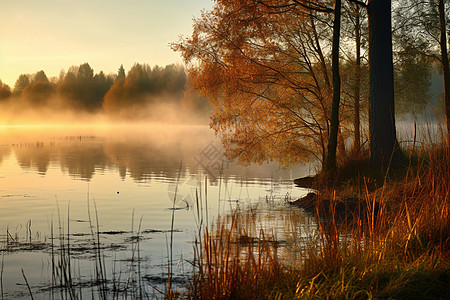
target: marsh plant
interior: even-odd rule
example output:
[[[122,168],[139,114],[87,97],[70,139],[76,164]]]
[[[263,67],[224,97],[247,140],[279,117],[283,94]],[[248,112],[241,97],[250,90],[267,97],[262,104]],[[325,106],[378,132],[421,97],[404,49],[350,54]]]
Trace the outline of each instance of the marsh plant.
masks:
[[[232,214],[219,217],[213,226],[205,228],[200,232],[195,244],[194,271],[192,283],[189,290],[189,297],[195,299],[362,299],[388,298],[403,299],[411,297],[425,299],[445,298],[450,291],[450,206],[448,150],[444,146],[435,144],[424,148],[413,147],[410,151],[410,166],[394,170],[384,177],[382,184],[372,185],[369,178],[362,178],[351,186],[325,189],[319,194],[318,201],[329,201],[328,213],[316,211],[314,220],[308,230],[298,228],[302,214],[286,214],[285,225],[287,236],[280,237],[274,230],[273,216],[278,212],[269,210],[269,216],[264,218],[251,209],[237,209]],[[355,191],[366,209],[361,213],[350,213],[344,216],[336,214],[334,208],[340,200],[338,191]],[[302,209],[291,207],[293,211]]]
[[[9,299],[19,297],[34,299],[81,299],[85,298],[98,299],[144,299],[163,298],[168,289],[167,284],[168,273],[163,273],[159,276],[153,276],[143,270],[147,267],[142,256],[141,244],[146,235],[159,234],[172,234],[170,230],[141,230],[142,216],[136,226],[133,210],[131,231],[101,231],[100,221],[95,202],[88,201],[88,233],[71,233],[71,226],[75,221],[70,218],[70,206],[67,207],[67,219],[63,218],[58,207],[56,222],[52,218],[50,222],[50,233],[48,237],[44,237],[37,234],[21,236],[21,232],[12,232],[8,229],[1,248],[0,299]],[[49,256],[48,268],[43,269],[48,271],[48,283],[29,281],[26,270],[21,269],[22,279],[26,292],[15,292],[7,291],[3,281],[4,272],[5,254],[40,252]],[[107,243],[107,237],[115,237],[115,243]],[[27,232],[31,233],[30,220],[26,226]]]
[[[25,236],[21,238],[8,228],[3,240],[0,279],[2,299],[8,299],[3,283],[5,254],[15,251],[34,250],[49,252],[51,259],[50,284],[44,289],[35,287],[23,270],[23,283],[30,298],[37,298],[44,294],[52,299],[151,299],[155,298],[180,299],[335,299],[414,298],[429,299],[444,298],[450,291],[450,243],[449,152],[445,146],[431,143],[420,146],[414,145],[409,149],[409,165],[391,171],[380,179],[363,175],[342,185],[324,187],[318,195],[318,203],[326,201],[329,205],[311,212],[292,206],[275,197],[262,198],[255,203],[237,202],[232,210],[218,214],[217,218],[209,217],[208,180],[199,180],[193,189],[189,209],[193,214],[196,226],[192,239],[193,256],[177,257],[174,253],[175,228],[180,179],[176,183],[171,211],[170,229],[164,232],[167,243],[167,259],[159,276],[148,275],[145,270],[146,259],[141,246],[145,234],[154,233],[141,228],[142,217],[136,226],[133,212],[131,231],[102,232],[95,202],[91,203],[88,195],[88,221],[89,231],[80,242],[71,231],[70,205],[67,209],[67,218],[62,218],[58,208],[57,222],[51,222],[51,235],[42,242],[42,236],[33,230],[31,220],[24,227]],[[335,209],[343,199],[343,195],[353,195],[359,198],[361,211],[337,214]],[[93,268],[90,277],[80,271],[80,253],[88,256]],[[112,245],[105,244],[105,235],[126,234],[125,242]],[[128,251],[128,260],[111,259],[110,254],[115,248]],[[176,275],[176,271],[187,262],[187,280]],[[219,193],[219,202],[231,202],[221,198]],[[226,184],[219,179],[218,185]]]

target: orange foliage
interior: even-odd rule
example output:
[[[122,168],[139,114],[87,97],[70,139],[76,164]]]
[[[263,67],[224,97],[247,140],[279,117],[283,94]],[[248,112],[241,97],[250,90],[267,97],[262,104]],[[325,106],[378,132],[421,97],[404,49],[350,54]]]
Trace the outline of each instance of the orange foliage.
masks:
[[[107,113],[114,115],[119,115],[131,117],[135,116],[136,111],[141,111],[146,105],[161,101],[162,96],[167,96],[168,101],[175,101],[182,97],[184,91],[186,79],[183,67],[175,65],[169,65],[164,68],[156,66],[153,68],[145,64],[135,64],[130,70],[125,78],[116,80],[104,97],[103,107]]]
[[[24,98],[34,105],[42,105],[46,104],[53,93],[54,91],[52,84],[47,81],[36,81],[24,87],[23,94],[22,94]]]
[[[264,1],[265,5],[250,0],[224,1],[219,0],[212,11],[204,12],[200,18],[195,20],[192,36],[171,45],[173,49],[182,53],[195,89],[208,98],[215,108],[211,125],[222,138],[228,157],[244,164],[253,162],[276,161],[285,165],[291,165],[311,159],[323,160],[328,136],[331,99],[331,89],[327,65],[327,53],[322,49],[328,49],[330,45],[326,39],[327,29],[316,17],[317,13],[297,5],[285,7],[286,1]]]

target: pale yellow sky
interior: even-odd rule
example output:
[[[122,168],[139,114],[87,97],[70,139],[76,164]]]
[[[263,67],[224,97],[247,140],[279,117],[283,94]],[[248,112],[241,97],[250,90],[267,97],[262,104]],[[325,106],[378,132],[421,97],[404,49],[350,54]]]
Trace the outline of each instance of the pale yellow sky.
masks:
[[[58,76],[62,68],[66,70],[71,66],[88,62],[95,72],[115,73],[122,63],[127,71],[136,62],[162,66],[172,63],[181,63],[180,55],[169,48],[168,44],[178,39],[179,35],[189,35],[192,30],[192,18],[200,16],[202,9],[211,9],[213,4],[212,0],[76,0],[0,0],[0,80],[12,87],[20,74],[31,74],[43,69],[48,77]]]

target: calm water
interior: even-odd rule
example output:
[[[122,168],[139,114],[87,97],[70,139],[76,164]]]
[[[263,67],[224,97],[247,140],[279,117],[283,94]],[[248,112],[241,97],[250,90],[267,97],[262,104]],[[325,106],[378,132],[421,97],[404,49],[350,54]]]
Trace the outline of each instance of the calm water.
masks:
[[[244,168],[228,162],[222,157],[222,150],[212,131],[206,127],[192,127],[129,125],[125,126],[31,127],[0,127],[0,237],[3,263],[2,292],[5,298],[29,298],[22,269],[36,299],[48,299],[51,293],[48,289],[51,282],[51,236],[69,233],[73,272],[77,280],[86,283],[78,288],[90,296],[92,289],[88,286],[95,276],[95,261],[92,249],[91,224],[97,231],[96,216],[97,212],[106,277],[137,278],[137,267],[130,262],[140,257],[139,273],[148,280],[144,290],[150,298],[158,294],[150,285],[164,289],[160,278],[166,278],[168,253],[167,244],[170,239],[171,219],[174,211],[173,258],[177,265],[174,270],[176,276],[190,275],[187,261],[192,255],[193,241],[198,225],[196,197],[202,200],[203,216],[211,223],[219,215],[228,213],[237,206],[262,203],[260,214],[265,215],[280,215],[292,209],[284,206],[284,198],[302,196],[306,191],[293,187],[292,179],[314,173],[313,167],[305,166],[290,170],[280,170],[277,165],[252,166]],[[271,218],[271,229],[284,231],[285,225]],[[30,241],[32,245],[45,244],[32,250],[25,249]],[[139,230],[141,238],[139,245],[134,238]],[[269,199],[272,206],[264,205]],[[13,243],[19,241],[21,246]]]

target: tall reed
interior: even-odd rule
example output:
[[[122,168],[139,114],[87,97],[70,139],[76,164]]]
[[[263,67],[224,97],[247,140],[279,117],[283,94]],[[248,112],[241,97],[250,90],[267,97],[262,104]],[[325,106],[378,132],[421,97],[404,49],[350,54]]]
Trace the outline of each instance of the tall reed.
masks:
[[[413,296],[428,299],[446,297],[450,291],[450,212],[448,147],[419,148],[415,144],[410,156],[415,156],[415,161],[404,170],[396,170],[386,176],[382,185],[375,189],[367,183],[369,178],[362,178],[363,185],[352,190],[359,190],[360,203],[354,211],[339,216],[335,209],[340,201],[338,188],[321,191],[318,202],[328,200],[329,205],[321,211],[317,210],[317,222],[314,230],[303,242],[303,246],[278,243],[273,232],[261,229],[252,211],[239,209],[230,215],[220,217],[212,228],[205,228],[195,245],[194,267],[196,271],[190,293],[194,299],[279,299],[306,298],[404,298]],[[293,219],[291,227],[295,228],[297,220]],[[298,235],[293,232],[292,239],[299,239]],[[285,254],[290,252],[296,255]]]

